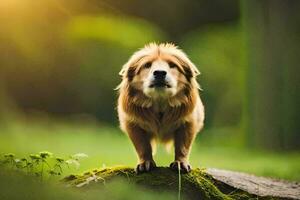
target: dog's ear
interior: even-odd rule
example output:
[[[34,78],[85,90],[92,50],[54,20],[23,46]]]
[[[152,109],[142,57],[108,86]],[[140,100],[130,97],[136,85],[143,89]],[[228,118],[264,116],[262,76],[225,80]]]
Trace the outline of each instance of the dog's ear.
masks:
[[[123,77],[126,71],[125,66],[125,64],[119,72],[119,76],[122,77]]]
[[[186,74],[190,76],[191,77],[195,77],[201,74],[200,73],[200,72],[196,66],[190,61],[188,62],[184,62],[183,68],[184,68]]]
[[[190,68],[191,66],[191,68],[194,73],[194,75],[195,77],[201,74],[197,67],[190,61],[191,63]]]
[[[195,77],[199,75],[200,75],[200,71],[198,69],[189,59],[185,54],[183,54],[179,56],[177,55],[175,55],[176,58],[182,66],[184,70],[184,73],[189,77]]]
[[[130,63],[126,63],[122,68],[120,72],[119,73],[120,76],[124,79],[124,78],[128,78],[129,81],[133,81],[131,80],[133,79],[135,75],[135,71],[136,67],[132,66]]]
[[[136,52],[138,53],[133,54],[133,55],[128,61],[126,64],[124,64],[119,74],[122,78],[126,78],[127,77],[129,81],[131,81],[135,75],[138,64],[138,62],[146,56],[147,55],[140,55],[140,53]]]

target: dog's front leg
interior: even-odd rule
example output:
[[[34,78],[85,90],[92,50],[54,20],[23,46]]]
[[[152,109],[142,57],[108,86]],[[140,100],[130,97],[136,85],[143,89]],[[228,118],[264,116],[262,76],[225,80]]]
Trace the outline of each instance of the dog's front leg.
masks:
[[[127,127],[127,131],[130,138],[133,143],[139,158],[139,163],[136,168],[136,172],[139,173],[146,172],[150,171],[156,167],[156,165],[153,159],[152,152],[151,139],[151,135],[137,125],[135,124],[128,124]]]
[[[175,161],[170,164],[170,167],[175,170],[179,170],[179,169],[183,172],[188,172],[192,169],[189,163],[189,156],[192,144],[196,135],[196,131],[194,130],[193,125],[192,123],[186,123],[176,130],[174,134],[174,138],[175,156]]]

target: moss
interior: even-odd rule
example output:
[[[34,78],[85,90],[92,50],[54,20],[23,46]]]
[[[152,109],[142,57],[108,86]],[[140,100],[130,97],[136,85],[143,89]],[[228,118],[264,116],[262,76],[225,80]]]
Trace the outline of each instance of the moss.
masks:
[[[91,186],[96,184],[103,185],[113,179],[120,178],[131,183],[134,183],[152,190],[159,191],[168,191],[178,193],[179,184],[179,174],[166,167],[159,167],[151,172],[137,175],[132,168],[121,166],[113,167],[108,168],[96,169],[86,172],[81,175],[71,175],[62,179],[70,186],[89,188]],[[210,200],[208,199],[219,200],[244,199],[250,199],[252,198],[257,199],[257,197],[240,190],[238,190],[216,180],[203,169],[196,168],[187,174],[181,174],[181,192],[183,195],[183,199],[192,199]]]

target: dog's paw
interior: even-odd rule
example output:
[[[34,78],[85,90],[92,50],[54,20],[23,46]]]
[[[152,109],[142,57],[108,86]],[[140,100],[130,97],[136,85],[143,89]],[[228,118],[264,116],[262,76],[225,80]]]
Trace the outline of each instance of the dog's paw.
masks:
[[[191,167],[189,163],[187,162],[179,161],[175,161],[171,163],[170,166],[171,169],[176,171],[180,170],[180,172],[185,173],[187,173],[191,171]]]
[[[136,169],[136,173],[139,174],[144,172],[148,172],[154,169],[155,167],[156,169],[156,163],[152,160],[147,160],[137,165]]]

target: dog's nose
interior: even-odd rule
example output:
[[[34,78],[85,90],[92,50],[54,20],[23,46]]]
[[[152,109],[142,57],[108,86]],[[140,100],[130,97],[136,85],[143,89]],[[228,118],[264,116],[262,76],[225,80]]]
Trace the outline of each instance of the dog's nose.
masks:
[[[164,79],[166,76],[167,72],[162,70],[156,70],[153,72],[153,76],[154,74],[155,79]]]

